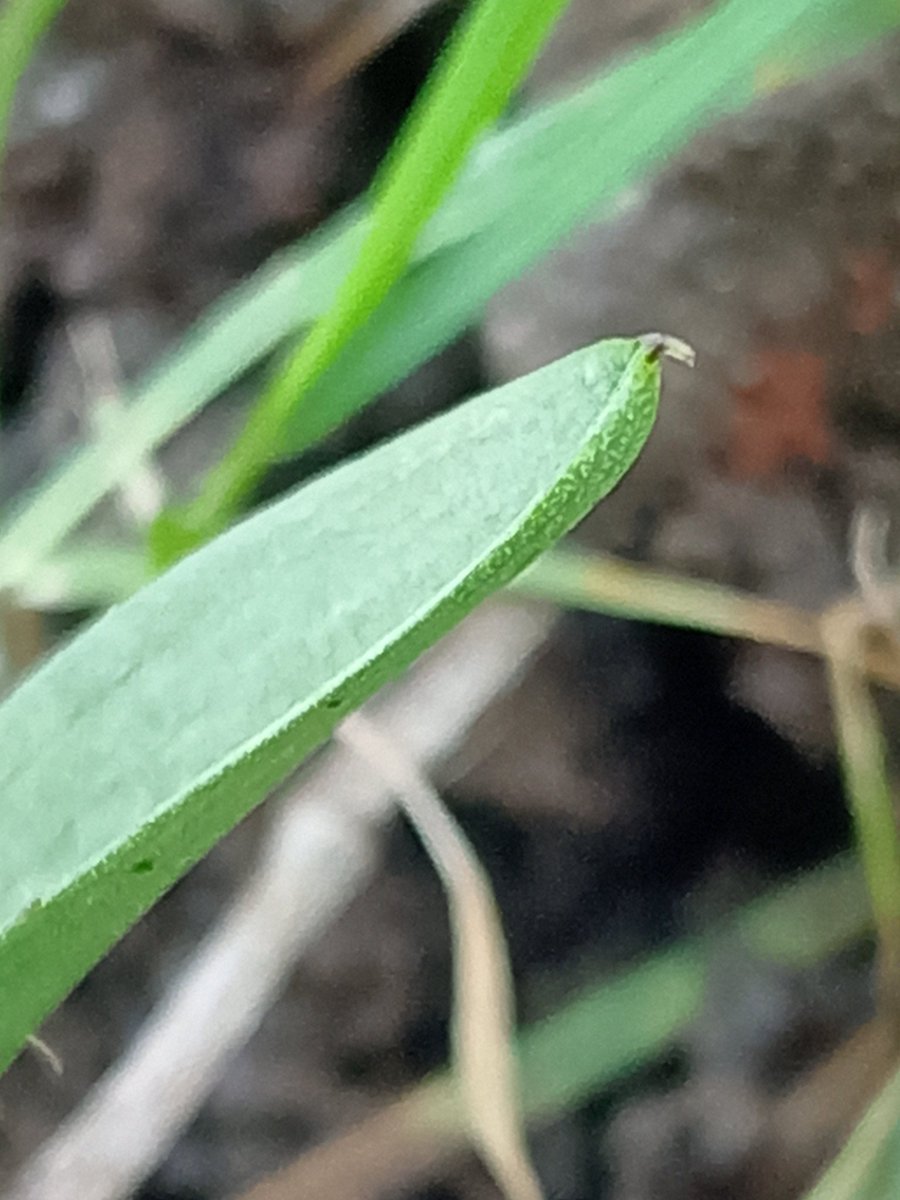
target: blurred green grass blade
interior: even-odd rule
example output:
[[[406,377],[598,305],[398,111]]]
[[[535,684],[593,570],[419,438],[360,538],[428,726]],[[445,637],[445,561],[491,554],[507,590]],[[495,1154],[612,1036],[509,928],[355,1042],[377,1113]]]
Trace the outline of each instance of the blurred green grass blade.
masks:
[[[677,943],[592,985],[523,1031],[517,1041],[525,1113],[533,1122],[545,1122],[586,1104],[635,1070],[666,1053],[702,1009],[708,969],[718,946],[734,941],[754,954],[802,968],[821,962],[859,940],[867,933],[868,911],[864,886],[856,868],[837,860],[755,900],[710,932],[715,936]],[[324,1182],[347,1161],[355,1161],[358,1175],[367,1180],[368,1194],[391,1194],[413,1184],[407,1163],[418,1162],[430,1175],[466,1144],[467,1127],[457,1082],[445,1071],[416,1086],[271,1178],[270,1185],[291,1196],[322,1195]],[[398,1158],[407,1165],[400,1176],[394,1164]],[[382,1152],[387,1143],[395,1150],[392,1156]]]
[[[882,1090],[866,1112],[841,1152],[816,1186],[806,1195],[805,1200],[895,1200],[900,1190],[900,1071]]]
[[[603,75],[575,94],[536,110],[484,141],[452,193],[422,234],[415,265],[364,330],[348,343],[340,363],[309,393],[285,451],[298,449],[403,374],[476,318],[490,292],[481,273],[490,271],[494,290],[516,277],[571,230],[692,133],[710,113],[740,106],[751,94],[754,71],[790,36],[827,38],[829,25],[847,2],[800,0],[730,0],[716,12]],[[57,547],[106,493],[121,483],[139,461],[243,373],[331,305],[365,238],[367,219],[354,208],[295,248],[282,254],[215,306],[175,353],[136,388],[113,445],[95,439],[77,451],[10,512],[0,529],[0,588],[24,583],[32,569]],[[708,62],[717,76],[727,75],[726,90],[697,99],[697,112],[677,132],[657,101],[660,88],[677,91],[684,72],[696,88]],[[618,138],[618,177],[606,153],[606,134],[633,119],[631,142]],[[380,331],[390,325],[390,340],[383,346]],[[355,355],[365,356],[359,370],[352,370]]]
[[[362,239],[364,224],[344,216],[326,231],[312,237],[299,252],[282,255],[215,307],[209,320],[200,323],[170,360],[151,372],[132,400],[118,412],[115,427],[102,431],[66,457],[33,492],[25,495],[8,513],[0,529],[0,589],[21,586],[106,494],[128,480],[149,451],[161,444],[215,396],[294,330],[298,311],[303,321],[309,321],[330,302]]]
[[[127,599],[149,580],[145,550],[139,545],[121,544],[83,537],[74,539],[50,559],[40,564],[30,576],[26,585],[15,594],[15,601],[19,606],[45,612],[67,612],[103,609]]]
[[[0,1059],[5,1064],[37,1023],[137,916],[330,732],[335,723],[551,544],[617,482],[639,452],[655,418],[659,379],[658,355],[636,340],[616,340],[595,346],[485,395],[328,473],[233,529],[107,614],[37,671],[0,708]]]
[[[460,170],[476,138],[497,120],[568,0],[472,0],[468,12],[458,24],[374,184],[371,218],[359,257],[344,280],[334,304],[275,377],[255,405],[234,446],[212,470],[191,510],[196,522],[211,531],[228,523],[278,452],[285,423],[310,386],[335,359],[354,332],[363,325],[405,271],[420,233]]]
[[[7,147],[11,111],[16,87],[37,45],[50,23],[65,4],[65,0],[6,0],[0,11],[0,167]]]
[[[813,29],[781,47],[768,72],[775,77],[782,74],[789,78],[825,67],[856,51],[871,40],[889,33],[900,25],[900,6],[896,0],[847,0],[836,5],[828,17],[827,37],[823,38],[821,29]]]
[[[885,1019],[900,1020],[900,839],[897,828],[893,782],[890,777],[887,744],[879,710],[864,673],[865,649],[878,620],[857,606],[847,605],[831,608],[822,618],[821,627],[828,671],[829,696],[837,735],[838,752],[847,799],[854,823],[855,839],[870,893],[878,941],[878,1006]]]
[[[663,41],[653,53],[636,56],[556,108],[497,143],[497,158],[504,152],[501,170],[489,170],[490,152],[480,172],[480,199],[491,222],[467,234],[461,222],[458,238],[415,266],[307,395],[289,426],[283,452],[295,455],[330,431],[456,336],[480,314],[492,296],[587,219],[594,218],[661,157],[683,143],[703,125],[712,108],[721,113],[741,106],[751,96],[754,70],[772,52],[800,33],[821,35],[826,10],[841,8],[843,2],[811,4],[808,0],[780,0],[769,4],[732,0],[687,29]],[[446,218],[452,229],[461,214],[451,211]]]
[[[797,968],[808,968],[833,956],[866,934],[869,927],[865,890],[856,867],[837,860],[811,872],[745,906],[731,920],[711,932],[715,937],[681,942],[603,984],[525,1035],[521,1048],[522,1089],[528,1118],[536,1121],[566,1110],[663,1051],[700,1011],[710,958],[729,934],[754,955]]]

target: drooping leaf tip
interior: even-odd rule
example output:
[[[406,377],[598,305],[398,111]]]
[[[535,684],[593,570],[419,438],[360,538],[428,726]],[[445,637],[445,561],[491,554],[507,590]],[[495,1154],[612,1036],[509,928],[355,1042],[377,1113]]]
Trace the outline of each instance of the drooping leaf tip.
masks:
[[[696,353],[693,347],[685,341],[677,337],[656,332],[643,335],[637,339],[647,348],[647,357],[652,361],[664,356],[689,367],[694,368],[696,361]]]

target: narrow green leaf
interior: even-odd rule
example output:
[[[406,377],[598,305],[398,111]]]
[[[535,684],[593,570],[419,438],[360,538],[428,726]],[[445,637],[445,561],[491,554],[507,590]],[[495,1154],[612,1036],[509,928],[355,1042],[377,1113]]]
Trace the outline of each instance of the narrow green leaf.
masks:
[[[874,629],[881,628],[864,606],[850,604],[832,608],[821,618],[821,635],[826,654],[830,697],[846,794],[854,823],[855,839],[869,888],[878,939],[878,995],[879,1013],[900,1021],[900,845],[885,737],[879,712],[865,675],[865,647]]]
[[[145,908],[329,733],[335,722],[544,550],[619,480],[639,451],[654,420],[659,372],[656,352],[637,340],[617,340],[584,350],[509,386],[494,390],[334,471],[233,529],[109,613],[29,679],[0,708],[0,1012],[0,1063],[6,1063],[37,1022]]]
[[[283,454],[296,454],[332,430],[430,356],[479,317],[492,296],[539,259],[573,229],[604,214],[602,210],[657,161],[681,145],[708,120],[711,110],[722,113],[739,107],[750,99],[755,71],[778,48],[800,34],[820,42],[827,30],[827,10],[843,8],[843,0],[818,5],[806,0],[775,0],[763,6],[756,0],[731,0],[683,31],[660,42],[654,53],[635,57],[579,93],[497,142],[503,169],[490,170],[490,153],[481,167],[481,200],[492,219],[429,256],[414,267],[306,396],[288,427]],[[460,216],[452,211],[447,218],[451,229]]]
[[[94,437],[62,460],[41,485],[13,508],[0,529],[0,590],[25,585],[33,571],[53,552],[106,494],[128,480],[147,454],[152,451],[293,329],[295,318],[306,324],[332,299],[342,274],[349,268],[364,231],[363,223],[349,223],[345,218],[320,239],[314,236],[299,255],[281,255],[214,309],[209,320],[200,323],[171,362],[151,372],[134,399],[118,412],[115,427],[98,430]],[[297,259],[285,268],[285,259]]]
[[[285,423],[301,402],[305,392],[338,356],[343,346],[371,315],[406,269],[421,231],[457,175],[476,138],[499,117],[568,0],[471,0],[470,10],[457,27],[374,184],[372,213],[365,242],[333,305],[260,397],[234,445],[209,475],[196,501],[185,511],[170,510],[158,528],[165,531],[168,522],[183,525],[182,537],[203,539],[227,525],[278,452]]]
[[[751,93],[753,72],[789,36],[823,37],[834,14],[844,9],[847,0],[730,0],[715,13],[598,78],[572,96],[542,107],[485,141],[447,202],[424,230],[414,267],[361,335],[351,341],[337,368],[326,375],[309,395],[284,450],[297,450],[345,417],[475,319],[491,293],[523,271],[576,225],[595,215],[654,161],[671,152],[713,112],[740,106]],[[367,220],[354,208],[297,247],[280,255],[216,306],[176,353],[136,389],[134,401],[120,423],[115,446],[97,438],[77,451],[9,515],[0,531],[0,588],[22,584],[36,565],[56,548],[106,493],[126,479],[135,465],[244,372],[331,305],[364,240]],[[676,93],[672,111],[659,98],[678,91],[684,79],[697,107],[686,114]],[[708,67],[718,89],[703,89]],[[615,156],[608,155],[607,135],[616,140]],[[615,134],[627,124],[628,136]]]
[[[45,612],[64,612],[103,609],[128,598],[150,579],[143,546],[84,537],[73,539],[59,553],[43,563],[30,575],[27,585],[15,593],[15,602],[23,607]]]
[[[779,74],[788,79],[806,74],[812,70],[821,70],[855,52],[873,39],[888,34],[900,24],[900,7],[895,0],[845,0],[823,15],[821,26],[793,39],[779,50],[769,67],[769,71],[776,79]]]

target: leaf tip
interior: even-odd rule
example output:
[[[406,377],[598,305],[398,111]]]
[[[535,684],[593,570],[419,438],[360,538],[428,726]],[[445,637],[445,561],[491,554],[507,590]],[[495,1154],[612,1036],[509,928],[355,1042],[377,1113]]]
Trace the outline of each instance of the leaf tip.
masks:
[[[696,353],[693,347],[685,341],[677,337],[660,333],[649,333],[637,338],[645,346],[648,359],[653,361],[661,357],[669,358],[691,368],[695,367],[696,359]]]

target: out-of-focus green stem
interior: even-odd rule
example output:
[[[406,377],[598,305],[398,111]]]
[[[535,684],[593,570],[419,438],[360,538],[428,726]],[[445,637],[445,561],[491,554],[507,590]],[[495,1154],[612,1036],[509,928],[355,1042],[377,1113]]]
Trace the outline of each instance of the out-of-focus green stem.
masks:
[[[850,604],[833,609],[822,618],[822,635],[827,654],[829,684],[846,792],[854,820],[857,844],[870,896],[879,945],[879,1001],[884,1015],[892,1018],[900,1035],[900,840],[886,763],[886,754],[881,721],[862,669],[862,647],[871,630],[860,607]]]
[[[420,233],[456,177],[477,138],[499,118],[568,0],[473,0],[434,69],[372,187],[373,203],[370,225],[359,258],[343,282],[335,302],[265,388],[232,448],[208,475],[196,500],[186,509],[163,514],[150,541],[155,557],[163,563],[221,531],[231,522],[279,450],[287,420],[308,391],[372,314],[407,268]]]

